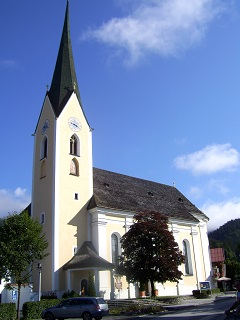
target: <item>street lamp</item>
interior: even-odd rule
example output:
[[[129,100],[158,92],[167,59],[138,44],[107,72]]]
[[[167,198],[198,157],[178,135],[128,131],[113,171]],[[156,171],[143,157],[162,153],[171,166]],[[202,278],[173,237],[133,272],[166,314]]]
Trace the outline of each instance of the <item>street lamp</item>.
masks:
[[[39,272],[39,285],[38,290],[39,288],[38,293],[38,301],[40,301],[41,297],[41,279],[42,265],[41,263],[38,263],[37,268]]]

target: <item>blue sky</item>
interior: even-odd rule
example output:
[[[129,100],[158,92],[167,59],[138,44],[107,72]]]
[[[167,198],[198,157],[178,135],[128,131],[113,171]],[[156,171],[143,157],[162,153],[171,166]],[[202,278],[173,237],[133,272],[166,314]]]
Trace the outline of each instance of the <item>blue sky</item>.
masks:
[[[93,162],[95,167],[175,186],[210,218],[209,230],[215,229],[232,219],[240,218],[240,43],[240,2],[231,0],[84,0],[70,0],[71,36],[76,69],[83,107],[93,129]],[[66,4],[66,0],[51,0],[31,1],[1,0],[0,21],[1,44],[0,49],[1,114],[0,217],[22,209],[30,202],[32,177],[33,141],[32,137],[44,99],[46,88],[51,82],[61,36]]]

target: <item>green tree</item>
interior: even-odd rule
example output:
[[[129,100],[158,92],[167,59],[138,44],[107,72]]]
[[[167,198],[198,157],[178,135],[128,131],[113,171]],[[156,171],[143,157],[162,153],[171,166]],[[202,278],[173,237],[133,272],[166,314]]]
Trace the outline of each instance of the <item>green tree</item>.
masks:
[[[94,275],[92,271],[89,271],[88,282],[88,296],[96,297],[94,296],[96,296],[95,283],[94,279]]]
[[[233,283],[234,283],[234,279],[235,281],[237,276],[238,277],[239,274],[240,276],[240,263],[236,260],[226,259],[226,271],[227,277],[231,278]]]
[[[240,219],[234,219],[236,220],[231,220],[216,230],[209,233],[209,238],[210,248],[224,248],[225,252],[225,255],[227,259],[236,261],[240,262]]]
[[[2,220],[2,224],[0,226],[0,278],[4,279],[7,283],[6,288],[10,290],[14,290],[13,280],[17,287],[18,294],[17,309],[17,319],[20,319],[20,311],[19,307],[21,286],[24,286],[30,282],[31,275],[36,262],[43,259],[48,254],[44,253],[48,246],[45,236],[42,232],[42,227],[40,223],[30,217],[27,211],[24,211],[19,214],[14,213]]]
[[[151,282],[152,296],[154,293],[154,282],[163,283],[167,281],[175,282],[181,279],[182,273],[177,267],[184,262],[184,257],[173,237],[172,233],[168,229],[168,218],[158,212],[152,211],[136,214],[134,217],[134,222],[130,227],[127,233],[125,233],[121,239],[122,249],[123,249],[117,272],[126,276],[128,282],[137,282],[144,283]]]

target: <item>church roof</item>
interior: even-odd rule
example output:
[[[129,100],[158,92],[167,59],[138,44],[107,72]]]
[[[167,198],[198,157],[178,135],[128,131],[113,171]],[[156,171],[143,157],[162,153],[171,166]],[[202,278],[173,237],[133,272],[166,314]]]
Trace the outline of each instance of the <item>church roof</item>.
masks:
[[[89,202],[88,209],[99,207],[130,212],[136,213],[138,212],[153,211],[151,210],[157,211],[169,217],[193,222],[199,222],[193,215],[202,215],[203,218],[208,218],[180,192],[175,187],[133,177],[112,172],[100,169],[93,168],[93,196]]]
[[[78,98],[80,105],[81,103],[80,94],[75,70],[72,49],[70,34],[69,9],[69,1],[67,1],[67,5],[66,10],[64,23],[61,40],[56,63],[51,85],[48,95],[56,116],[58,117],[62,111],[71,94],[75,91]]]
[[[91,241],[85,241],[77,253],[73,257],[71,260],[66,263],[63,267],[63,269],[78,269],[93,268],[97,268],[102,270],[106,270],[113,269],[114,265],[106,260],[99,256],[98,253],[93,245]]]

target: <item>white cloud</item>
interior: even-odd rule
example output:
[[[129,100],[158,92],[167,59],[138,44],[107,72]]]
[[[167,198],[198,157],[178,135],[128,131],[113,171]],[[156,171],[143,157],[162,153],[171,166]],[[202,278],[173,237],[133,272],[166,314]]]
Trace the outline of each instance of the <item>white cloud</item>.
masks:
[[[30,202],[31,201],[30,196],[27,192],[27,190],[19,187],[14,190],[15,191],[4,189],[0,189],[0,218],[6,217],[9,213],[15,212],[19,212],[27,207],[27,206]]]
[[[18,187],[14,192],[14,193],[17,197],[21,197],[25,196],[27,189],[23,189],[20,187]]]
[[[190,154],[177,157],[174,161],[175,166],[179,169],[186,170],[190,171],[195,174],[210,174],[215,173],[221,171],[234,171],[239,167],[240,163],[240,154],[236,149],[232,148],[230,144],[218,144],[216,145],[208,145],[203,149]]]
[[[227,201],[218,203],[216,202],[206,202],[201,208],[201,209],[210,219],[209,223],[208,224],[208,231],[212,231],[215,230],[229,221],[232,220],[240,218],[240,198],[234,198]]]
[[[135,64],[148,53],[153,53],[162,56],[177,56],[189,48],[199,43],[205,36],[209,23],[221,14],[226,11],[226,7],[221,0],[148,0],[129,1],[124,3],[132,4],[131,12],[128,16],[121,18],[113,18],[109,21],[105,23],[97,29],[90,29],[82,38],[93,38],[119,50],[118,54],[125,54],[125,62],[131,65]]]

